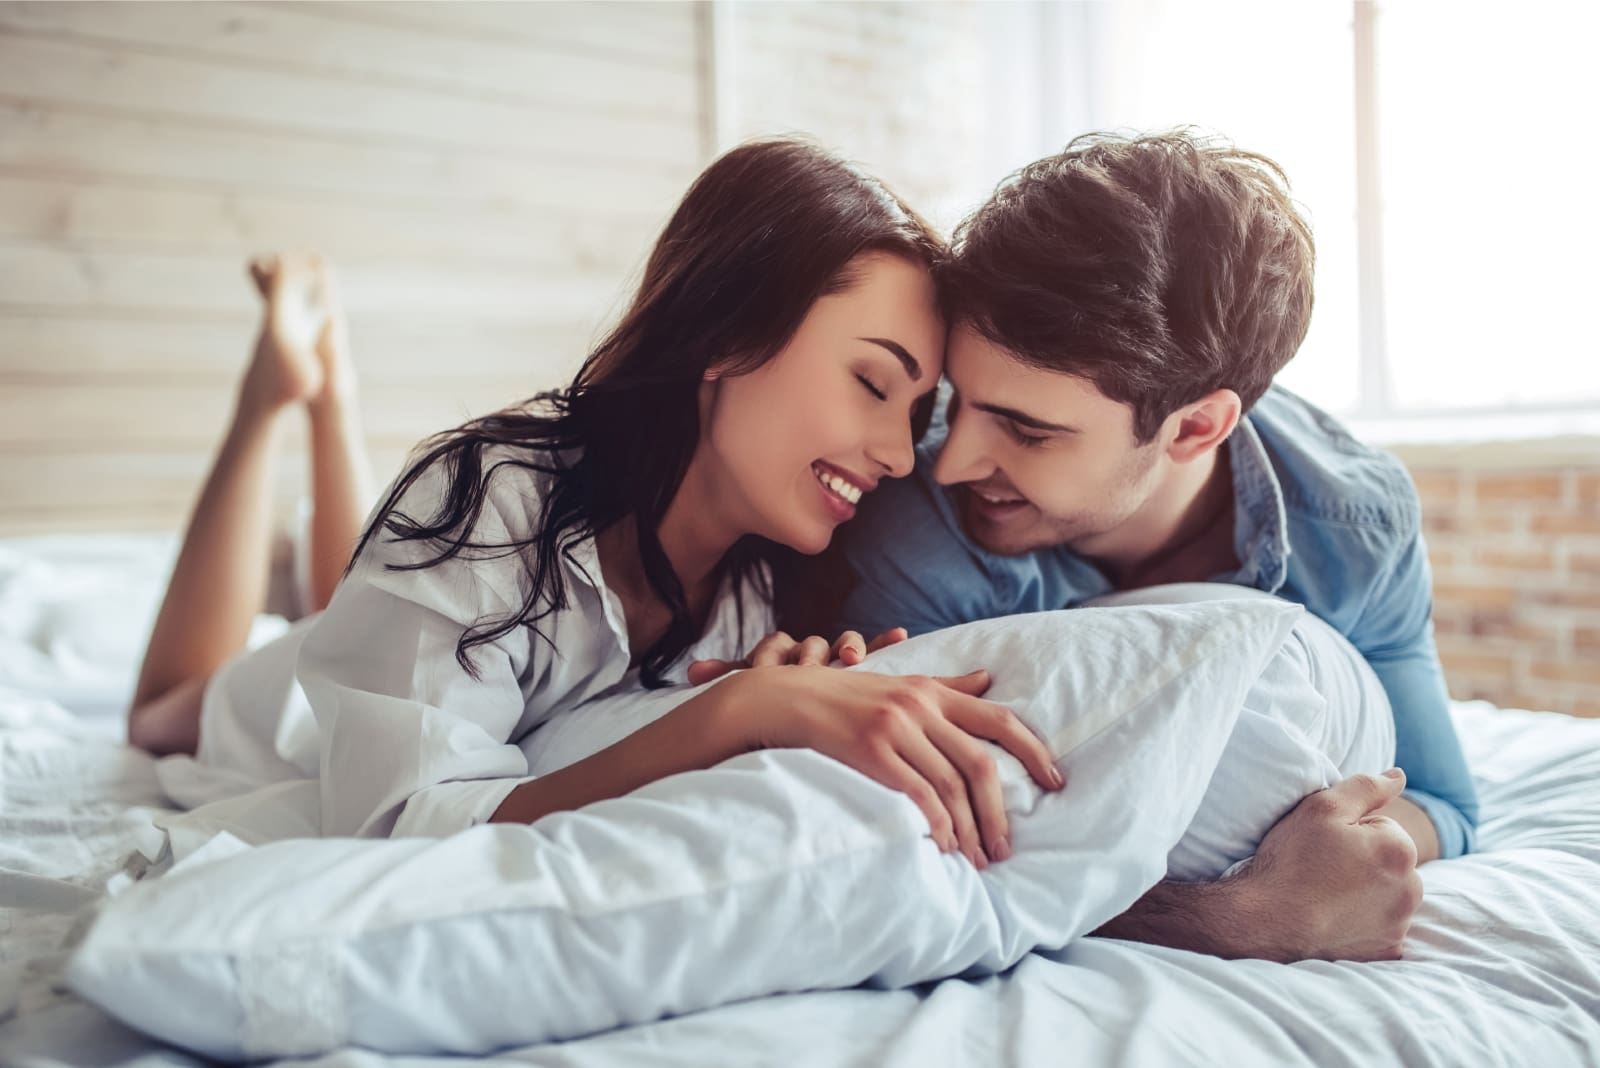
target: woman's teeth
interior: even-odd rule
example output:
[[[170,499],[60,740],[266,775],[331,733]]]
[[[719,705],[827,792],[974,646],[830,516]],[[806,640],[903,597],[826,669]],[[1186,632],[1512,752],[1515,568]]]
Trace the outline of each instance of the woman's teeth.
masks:
[[[830,490],[843,499],[852,504],[858,504],[862,495],[862,490],[858,487],[844,479],[813,467],[814,474],[822,485]]]

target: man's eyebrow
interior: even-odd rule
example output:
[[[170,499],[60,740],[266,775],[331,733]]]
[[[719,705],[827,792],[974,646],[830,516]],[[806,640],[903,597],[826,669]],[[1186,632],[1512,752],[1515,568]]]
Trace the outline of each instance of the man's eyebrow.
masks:
[[[1011,408],[980,402],[974,402],[970,406],[978,410],[1002,417],[1022,426],[1041,431],[1075,434],[1080,432],[1077,428],[1048,422]]]
[[[894,355],[901,363],[912,381],[920,381],[923,373],[919,363],[903,346],[893,340],[873,337],[863,337],[857,339],[878,345]]]

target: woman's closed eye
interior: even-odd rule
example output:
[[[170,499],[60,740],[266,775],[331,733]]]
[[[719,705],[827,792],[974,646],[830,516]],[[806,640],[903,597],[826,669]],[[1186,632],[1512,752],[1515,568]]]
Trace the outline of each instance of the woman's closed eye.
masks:
[[[877,399],[882,401],[887,399],[887,394],[877,386],[864,374],[857,373],[855,377],[864,387],[868,391]]]

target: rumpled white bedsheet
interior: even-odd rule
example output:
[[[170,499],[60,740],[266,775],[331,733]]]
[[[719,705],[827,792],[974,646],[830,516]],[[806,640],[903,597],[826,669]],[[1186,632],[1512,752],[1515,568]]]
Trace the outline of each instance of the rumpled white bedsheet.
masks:
[[[571,1042],[498,1053],[482,1062],[574,1068],[764,1064],[920,1068],[931,1065],[1305,1065],[1374,1068],[1380,1065],[1600,1065],[1600,722],[1468,704],[1454,710],[1484,805],[1479,854],[1422,868],[1427,893],[1402,962],[1384,964],[1227,962],[1174,950],[1090,938],[1055,956],[1030,955],[1008,973],[978,981],[950,980],[906,990],[846,990],[771,997]],[[158,852],[164,837],[154,818],[171,814],[151,758],[121,745],[121,710],[172,551],[171,537],[97,537],[0,540],[0,1066],[7,1068],[169,1068],[203,1063],[123,1027],[58,986],[61,969],[91,906],[127,877],[122,867],[138,848]],[[398,1058],[351,1050],[293,1063],[301,1068],[460,1068],[462,1058]]]
[[[854,990],[773,997],[567,1043],[499,1053],[487,1062],[571,1066],[663,1064],[968,1065],[1042,1064],[1119,1065],[1218,1063],[1242,1065],[1592,1065],[1600,1063],[1600,724],[1543,713],[1500,711],[1481,704],[1458,706],[1456,716],[1482,792],[1485,816],[1480,854],[1423,868],[1427,893],[1402,962],[1382,964],[1226,962],[1189,953],[1090,938],[1053,957],[1032,955],[1006,974],[981,981],[949,980],[906,991]],[[59,971],[87,908],[121,880],[127,854],[160,838],[151,818],[165,810],[151,760],[120,745],[109,725],[87,724],[46,699],[0,690],[0,1064],[37,1068],[126,1065],[144,1068],[201,1063],[127,1030],[59,988]],[[460,1060],[386,1057],[349,1050],[294,1064],[324,1067],[459,1065]]]

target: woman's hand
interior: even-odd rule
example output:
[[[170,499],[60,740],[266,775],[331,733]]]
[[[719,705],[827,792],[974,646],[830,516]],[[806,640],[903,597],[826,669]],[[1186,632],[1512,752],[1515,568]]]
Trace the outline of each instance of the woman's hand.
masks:
[[[755,667],[712,689],[735,709],[761,709],[759,714],[739,715],[750,748],[808,748],[823,753],[910,797],[927,816],[934,840],[946,851],[960,850],[980,869],[1011,856],[1007,819],[994,758],[982,740],[994,741],[1018,759],[1043,788],[1057,791],[1065,784],[1045,746],[1008,707],[979,699],[991,682],[984,670],[955,678],[885,675],[868,672],[841,672],[810,664],[780,671],[771,666]]]
[[[868,643],[858,631],[846,631],[832,643],[819,636],[810,636],[799,642],[786,633],[778,631],[761,640],[743,660],[703,660],[692,662],[688,669],[687,681],[694,686],[715,680],[732,671],[756,667],[826,665],[837,661],[846,666],[858,665],[868,654],[907,639],[906,628],[896,627],[882,633]]]

